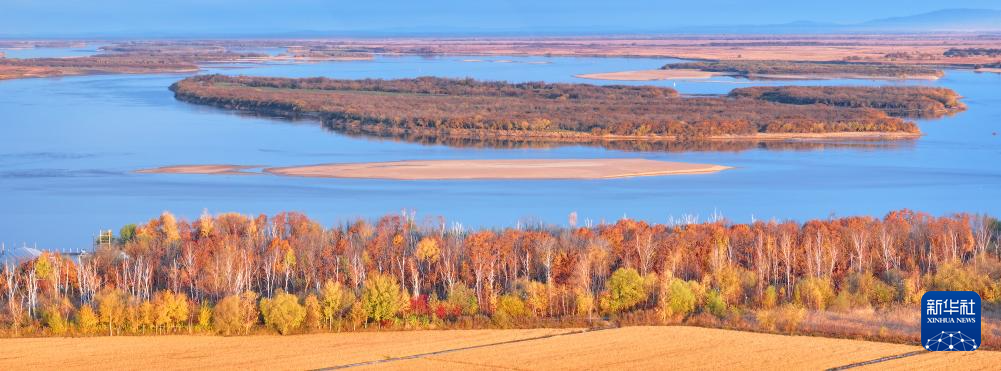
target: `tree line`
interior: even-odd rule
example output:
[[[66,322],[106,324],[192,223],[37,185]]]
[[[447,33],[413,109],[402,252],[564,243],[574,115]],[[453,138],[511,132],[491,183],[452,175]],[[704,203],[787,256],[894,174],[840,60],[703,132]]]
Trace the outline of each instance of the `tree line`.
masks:
[[[880,218],[861,216],[806,221],[732,223],[717,217],[703,223],[687,217],[659,225],[630,219],[595,224],[571,214],[565,226],[526,223],[507,228],[471,229],[436,218],[419,219],[411,212],[325,227],[300,213],[281,213],[271,217],[227,213],[185,221],[166,213],[143,224],[123,226],[112,243],[98,244],[93,252],[75,259],[51,251],[15,265],[6,264],[0,274],[0,320],[9,335],[164,334],[202,332],[232,335],[271,331],[283,334],[316,331],[345,331],[380,328],[520,327],[565,325],[584,326],[602,321],[629,321],[645,323],[698,323],[707,319],[739,322],[758,330],[795,332],[808,311],[846,312],[858,308],[916,307],[923,292],[931,290],[971,290],[980,293],[987,308],[1001,301],[1001,262],[998,244],[1001,222],[986,215],[960,214],[942,217],[902,209]]]
[[[1001,56],[1001,49],[995,48],[950,48],[943,53],[944,56],[949,57],[967,57],[980,56],[997,57]]]
[[[939,87],[895,86],[868,87],[862,86],[837,86],[815,87],[785,86],[738,88],[728,94],[733,97],[742,97],[791,104],[820,104],[844,107],[879,109],[893,116],[904,117],[934,118],[966,109],[966,105],[959,101],[960,97],[954,90]]]
[[[337,80],[322,78],[293,79],[287,78],[204,75],[184,79],[171,86],[176,98],[189,102],[287,117],[306,115],[320,116],[330,127],[352,128],[365,127],[364,131],[376,131],[463,136],[485,135],[519,137],[540,137],[575,140],[622,136],[667,139],[739,136],[752,136],[762,133],[840,133],[846,132],[919,133],[915,123],[893,117],[877,109],[776,103],[753,99],[737,99],[729,97],[679,97],[674,89],[655,87],[599,86],[579,84],[480,82],[469,79],[422,78],[389,80]]]
[[[718,61],[705,61],[666,64],[661,69],[693,69],[711,72],[729,73],[749,78],[762,77],[766,78],[770,75],[833,75],[861,75],[875,77],[895,78],[919,75],[944,76],[942,70],[920,66],[883,63],[859,62],[834,62],[763,60],[720,60]]]

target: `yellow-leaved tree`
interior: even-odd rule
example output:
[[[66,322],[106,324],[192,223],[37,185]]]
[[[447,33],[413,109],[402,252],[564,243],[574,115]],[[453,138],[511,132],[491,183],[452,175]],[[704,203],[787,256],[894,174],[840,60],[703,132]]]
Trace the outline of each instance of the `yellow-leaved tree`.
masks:
[[[285,292],[280,288],[272,299],[262,299],[260,305],[265,324],[283,335],[288,334],[298,329],[302,325],[306,315],[306,309],[300,304],[297,296]]]

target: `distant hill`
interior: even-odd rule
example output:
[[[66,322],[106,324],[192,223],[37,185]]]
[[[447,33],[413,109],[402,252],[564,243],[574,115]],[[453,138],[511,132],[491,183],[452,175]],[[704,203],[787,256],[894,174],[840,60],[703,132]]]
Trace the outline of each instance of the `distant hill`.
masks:
[[[878,19],[862,23],[850,28],[859,28],[865,30],[872,30],[906,32],[967,31],[1001,31],[1001,11],[984,9],[945,9],[932,12],[909,16]]]

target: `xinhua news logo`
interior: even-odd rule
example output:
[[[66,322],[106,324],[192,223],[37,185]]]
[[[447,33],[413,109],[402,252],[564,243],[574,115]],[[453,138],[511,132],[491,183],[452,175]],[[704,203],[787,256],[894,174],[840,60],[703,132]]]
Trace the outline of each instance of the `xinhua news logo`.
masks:
[[[981,302],[980,297],[976,292],[968,291],[929,291],[922,296],[921,329],[923,346],[930,351],[973,351],[981,346]]]

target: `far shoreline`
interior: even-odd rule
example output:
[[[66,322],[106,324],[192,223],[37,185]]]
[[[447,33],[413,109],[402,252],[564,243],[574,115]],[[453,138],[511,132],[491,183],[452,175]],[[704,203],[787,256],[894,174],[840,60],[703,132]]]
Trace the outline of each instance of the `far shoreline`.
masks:
[[[649,81],[668,80],[707,79],[718,76],[722,77],[741,78],[749,80],[822,80],[851,79],[862,80],[902,81],[909,80],[920,80],[931,81],[938,80],[941,76],[931,75],[918,75],[886,76],[855,74],[749,74],[715,72],[696,69],[656,69],[652,70],[636,70],[612,72],[578,74],[573,77],[586,79],[612,81]],[[995,72],[985,69],[981,69],[976,71]]]

